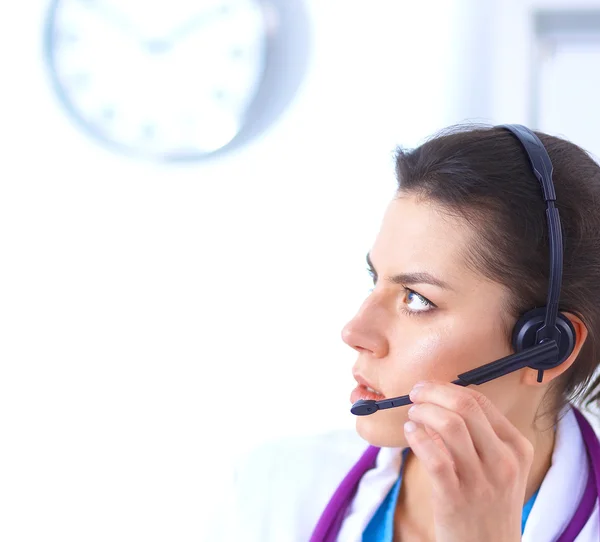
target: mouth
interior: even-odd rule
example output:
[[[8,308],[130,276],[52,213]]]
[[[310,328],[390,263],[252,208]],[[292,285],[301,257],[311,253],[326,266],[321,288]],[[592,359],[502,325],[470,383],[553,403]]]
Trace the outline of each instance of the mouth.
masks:
[[[379,395],[383,397],[383,394],[374,389],[369,387],[370,386],[365,386],[366,391],[372,393]]]
[[[352,392],[350,398],[350,402],[354,403],[359,400],[376,400],[374,401],[385,399],[385,395],[378,390],[370,383],[358,374],[354,374],[354,377],[358,384],[356,388]]]

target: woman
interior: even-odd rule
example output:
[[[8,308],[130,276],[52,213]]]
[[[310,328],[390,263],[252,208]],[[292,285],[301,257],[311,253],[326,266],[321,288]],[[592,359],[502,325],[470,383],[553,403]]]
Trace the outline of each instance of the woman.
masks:
[[[521,314],[546,304],[549,285],[549,230],[543,193],[519,138],[505,127],[474,127],[448,130],[411,151],[398,151],[396,161],[398,188],[367,257],[374,288],[342,333],[343,340],[358,353],[352,372],[358,384],[350,399],[376,401],[409,393],[413,404],[356,418],[358,442],[338,435],[258,451],[238,474],[237,502],[227,512],[229,531],[221,530],[223,540],[265,541],[340,541],[535,542],[600,540],[600,525],[597,492],[591,498],[599,447],[592,432],[571,405],[579,399],[598,404],[600,379],[593,377],[599,366],[600,314],[600,168],[582,149],[564,140],[538,133],[551,161],[565,255],[559,309],[572,334],[572,342],[563,362],[542,371],[527,366],[477,386],[465,387],[450,383],[459,375],[513,353],[513,330]],[[336,502],[345,490],[346,503]]]

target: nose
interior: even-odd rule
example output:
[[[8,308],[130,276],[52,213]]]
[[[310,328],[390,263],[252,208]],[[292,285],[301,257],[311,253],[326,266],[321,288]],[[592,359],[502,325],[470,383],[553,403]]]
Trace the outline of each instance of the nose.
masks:
[[[385,318],[384,309],[367,299],[356,315],[343,327],[341,334],[342,340],[348,345],[360,353],[366,353],[378,358],[383,358],[388,354],[389,348],[389,344],[385,335]]]

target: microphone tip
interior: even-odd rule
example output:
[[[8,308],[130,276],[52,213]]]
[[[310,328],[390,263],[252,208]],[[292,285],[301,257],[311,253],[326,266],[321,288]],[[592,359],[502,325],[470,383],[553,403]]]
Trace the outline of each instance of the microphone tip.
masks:
[[[375,412],[379,409],[378,406],[374,400],[358,400],[351,408],[351,413],[358,416],[362,416],[371,414]]]

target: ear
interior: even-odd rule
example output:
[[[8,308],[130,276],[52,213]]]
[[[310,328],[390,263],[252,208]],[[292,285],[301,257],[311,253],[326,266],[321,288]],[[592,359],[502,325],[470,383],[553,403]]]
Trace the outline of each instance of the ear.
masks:
[[[536,386],[542,386],[547,384],[564,373],[565,371],[569,369],[576,359],[579,354],[584,343],[588,335],[588,329],[579,317],[571,313],[560,312],[570,320],[575,330],[575,343],[573,351],[567,359],[558,366],[544,371],[542,383],[537,382],[538,370],[527,368],[523,371],[522,383],[527,385]]]

